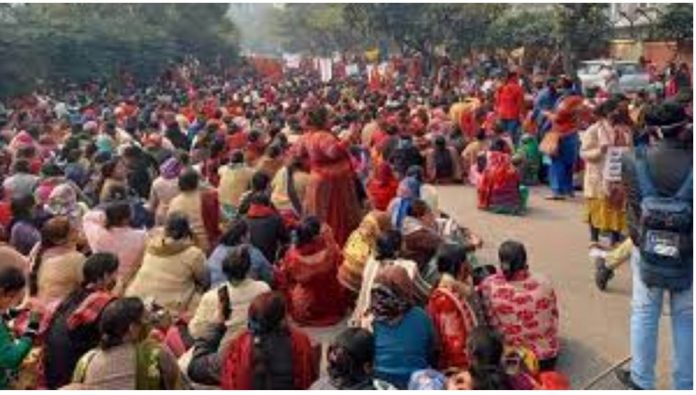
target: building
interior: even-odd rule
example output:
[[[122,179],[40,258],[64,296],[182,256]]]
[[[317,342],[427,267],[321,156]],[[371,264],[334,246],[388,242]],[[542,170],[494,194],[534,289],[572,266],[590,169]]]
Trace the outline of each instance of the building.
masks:
[[[644,40],[653,36],[652,32],[660,16],[661,10],[667,4],[663,3],[611,3],[609,10],[609,18],[614,27],[615,39],[634,40]]]

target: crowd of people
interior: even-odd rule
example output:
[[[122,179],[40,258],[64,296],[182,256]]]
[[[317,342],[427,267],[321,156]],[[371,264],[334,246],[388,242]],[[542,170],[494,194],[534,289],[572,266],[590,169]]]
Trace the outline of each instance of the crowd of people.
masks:
[[[214,74],[184,65],[149,85],[127,85],[118,90],[99,83],[69,86],[11,100],[2,117],[0,141],[0,388],[151,389],[565,389],[570,381],[554,367],[561,350],[557,296],[550,279],[536,273],[523,243],[511,239],[498,246],[498,263],[476,259],[483,242],[474,230],[450,217],[440,208],[437,184],[468,184],[477,190],[478,208],[500,214],[525,215],[530,186],[548,182],[553,200],[568,200],[582,186],[600,289],[605,289],[617,266],[637,247],[632,264],[648,274],[644,290],[633,292],[646,301],[656,285],[681,296],[671,298],[677,356],[676,387],[691,386],[691,356],[687,361],[685,342],[692,341],[690,283],[671,284],[684,278],[680,264],[663,271],[663,260],[684,261],[685,240],[656,236],[639,221],[651,209],[659,214],[661,200],[646,208],[641,199],[662,193],[691,198],[682,179],[691,162],[688,103],[681,89],[671,101],[643,93],[630,97],[597,93],[583,96],[576,81],[566,76],[527,75],[520,67],[503,73],[471,72],[454,80],[445,65],[433,78],[367,75],[321,82],[317,73],[293,72],[278,82],[253,73]],[[662,303],[651,300],[634,309],[631,338],[635,364],[625,380],[642,388],[653,388],[657,322]],[[648,176],[637,170],[628,186],[622,180],[622,154],[647,146]],[[340,332],[326,347],[307,334],[306,328],[339,325]],[[668,220],[659,231],[685,233]],[[683,214],[684,205],[672,204],[672,213]],[[678,250],[666,258],[664,248]],[[606,233],[611,245],[600,243]]]

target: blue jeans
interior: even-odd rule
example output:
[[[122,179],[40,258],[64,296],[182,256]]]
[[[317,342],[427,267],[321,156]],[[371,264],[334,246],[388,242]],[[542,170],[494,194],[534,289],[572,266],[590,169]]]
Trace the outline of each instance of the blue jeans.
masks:
[[[659,321],[662,311],[664,292],[670,292],[670,314],[672,323],[672,384],[674,389],[681,390],[692,389],[693,385],[693,288],[677,293],[658,288],[648,288],[640,278],[638,263],[641,258],[638,250],[634,248],[631,260],[633,275],[632,307],[630,327],[631,339],[631,377],[634,383],[644,389],[650,390],[655,389],[655,367],[657,356],[657,348]]]
[[[517,147],[519,143],[520,135],[520,125],[521,127],[520,121],[516,119],[510,120],[500,120],[503,129],[511,135],[515,147]]]
[[[579,138],[577,133],[573,133],[560,139],[558,149],[557,155],[551,158],[551,164],[549,168],[549,183],[554,195],[559,196],[569,196],[574,193],[573,180],[573,176],[574,166],[579,153]]]

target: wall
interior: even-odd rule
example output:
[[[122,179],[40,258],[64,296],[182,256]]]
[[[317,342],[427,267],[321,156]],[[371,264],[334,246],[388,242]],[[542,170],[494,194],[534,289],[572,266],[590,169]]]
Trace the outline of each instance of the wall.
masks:
[[[693,50],[692,43],[689,42],[682,46],[681,50],[677,52],[677,46],[675,42],[645,42],[643,45],[643,53],[645,57],[655,63],[659,69],[667,65],[671,61],[682,62],[686,62],[689,66],[691,68],[693,64]]]
[[[656,41],[615,40],[610,43],[610,53],[612,58],[627,60],[637,60],[641,55],[655,64],[658,70],[662,70],[670,61],[685,62],[691,67],[693,64],[693,48],[691,42],[686,42],[678,52],[676,42]]]

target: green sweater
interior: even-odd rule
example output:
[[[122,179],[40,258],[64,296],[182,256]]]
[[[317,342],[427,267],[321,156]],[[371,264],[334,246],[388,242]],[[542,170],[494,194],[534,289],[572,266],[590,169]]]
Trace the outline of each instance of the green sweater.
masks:
[[[4,320],[0,319],[0,389],[7,389],[9,382],[9,375],[17,370],[26,356],[29,354],[32,346],[32,340],[28,337],[22,337],[15,340]]]

